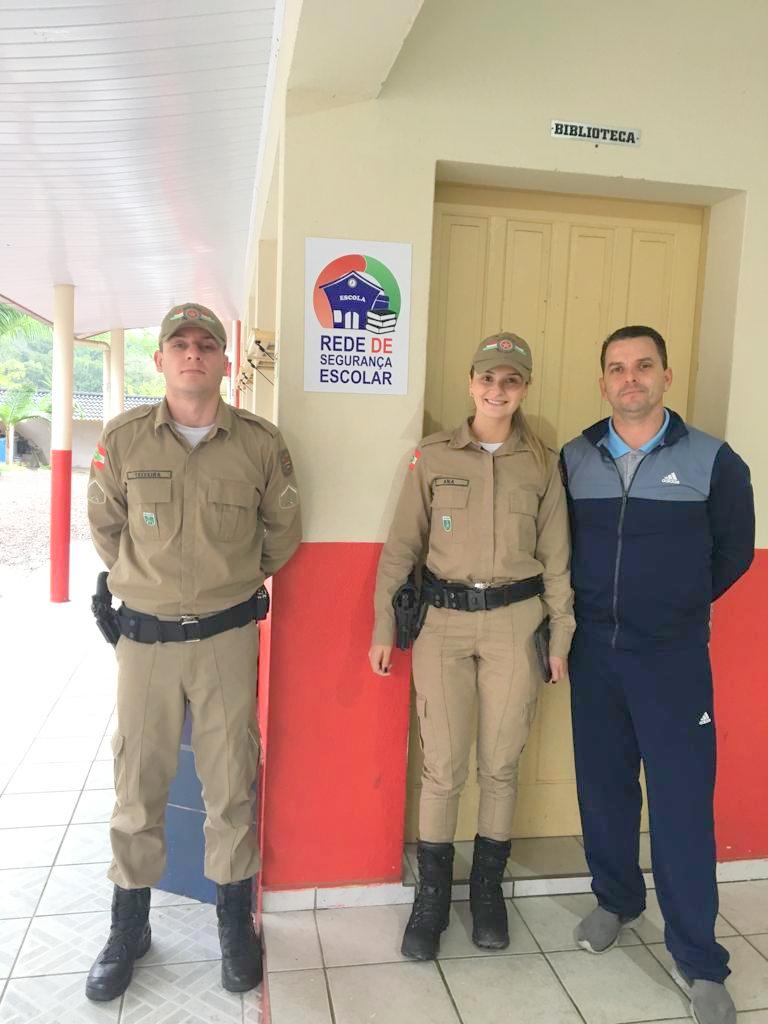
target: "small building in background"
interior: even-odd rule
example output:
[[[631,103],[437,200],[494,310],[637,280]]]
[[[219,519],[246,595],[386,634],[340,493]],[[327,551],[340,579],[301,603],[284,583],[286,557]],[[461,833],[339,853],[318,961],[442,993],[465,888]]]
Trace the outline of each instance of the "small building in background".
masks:
[[[74,392],[73,400],[72,465],[74,469],[87,469],[103,429],[103,397],[102,393]],[[50,462],[51,439],[51,423],[39,417],[33,417],[18,424],[16,428],[16,459],[33,467]],[[125,411],[145,405],[154,405],[160,402],[162,396],[125,395]],[[47,391],[37,391],[34,396],[37,402],[51,398],[51,393]],[[8,392],[0,388],[0,403]]]

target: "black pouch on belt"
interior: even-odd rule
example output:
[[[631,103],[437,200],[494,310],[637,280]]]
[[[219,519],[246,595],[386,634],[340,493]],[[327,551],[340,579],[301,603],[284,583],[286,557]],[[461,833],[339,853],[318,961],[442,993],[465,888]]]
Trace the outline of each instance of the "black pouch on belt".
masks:
[[[408,650],[419,635],[426,613],[426,605],[422,602],[421,589],[416,583],[415,575],[412,571],[407,580],[396,592],[392,601],[394,610],[396,630],[396,646],[402,650]]]
[[[550,627],[550,621],[549,616],[545,616],[535,631],[533,636],[536,655],[539,670],[544,681],[549,682],[552,677],[549,661]]]
[[[97,626],[107,642],[113,646],[117,644],[120,634],[116,610],[112,606],[112,595],[108,588],[107,581],[108,573],[104,571],[98,574],[96,592],[92,598],[91,609],[96,621]]]

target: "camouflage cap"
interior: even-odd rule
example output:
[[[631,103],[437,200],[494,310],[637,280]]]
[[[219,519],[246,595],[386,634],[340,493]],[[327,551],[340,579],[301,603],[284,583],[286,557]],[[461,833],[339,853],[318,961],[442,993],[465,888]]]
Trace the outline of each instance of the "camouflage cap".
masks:
[[[503,332],[489,336],[483,340],[474,355],[472,364],[475,372],[482,372],[500,366],[510,366],[518,370],[526,383],[530,380],[532,369],[532,356],[530,348],[526,341],[513,333]]]
[[[226,350],[227,338],[225,329],[221,321],[208,307],[195,303],[183,303],[172,308],[165,316],[161,324],[158,339],[159,347],[182,328],[189,325],[198,326],[206,331]]]

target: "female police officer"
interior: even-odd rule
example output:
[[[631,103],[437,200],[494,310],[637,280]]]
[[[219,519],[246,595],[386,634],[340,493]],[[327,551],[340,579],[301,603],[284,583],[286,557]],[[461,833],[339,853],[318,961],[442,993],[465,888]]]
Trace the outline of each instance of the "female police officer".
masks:
[[[473,703],[478,703],[477,753],[480,805],[470,885],[474,943],[482,948],[505,949],[510,939],[500,880],[509,854],[518,762],[533,718],[540,680],[533,635],[546,613],[550,618],[549,674],[554,682],[563,677],[574,624],[569,573],[569,539],[566,503],[556,458],[529,429],[520,406],[530,383],[532,360],[529,345],[515,334],[501,333],[485,339],[475,353],[469,379],[469,393],[475,405],[475,414],[456,429],[427,436],[414,452],[378,568],[375,598],[375,627],[369,657],[374,673],[388,674],[393,637],[393,596],[425,554],[421,599],[430,607],[413,651],[413,676],[424,761],[417,850],[419,874],[415,903],[403,938],[402,954],[417,960],[434,959],[448,921],[458,802],[466,778],[473,733]]]

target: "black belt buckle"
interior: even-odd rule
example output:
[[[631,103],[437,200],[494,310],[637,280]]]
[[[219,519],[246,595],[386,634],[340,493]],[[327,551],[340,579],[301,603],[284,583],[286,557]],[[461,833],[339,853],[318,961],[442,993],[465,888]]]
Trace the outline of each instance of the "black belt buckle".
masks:
[[[198,617],[190,615],[180,617],[179,624],[182,628],[184,638],[183,642],[187,643],[194,642],[200,642],[202,638],[200,634],[201,623]]]

